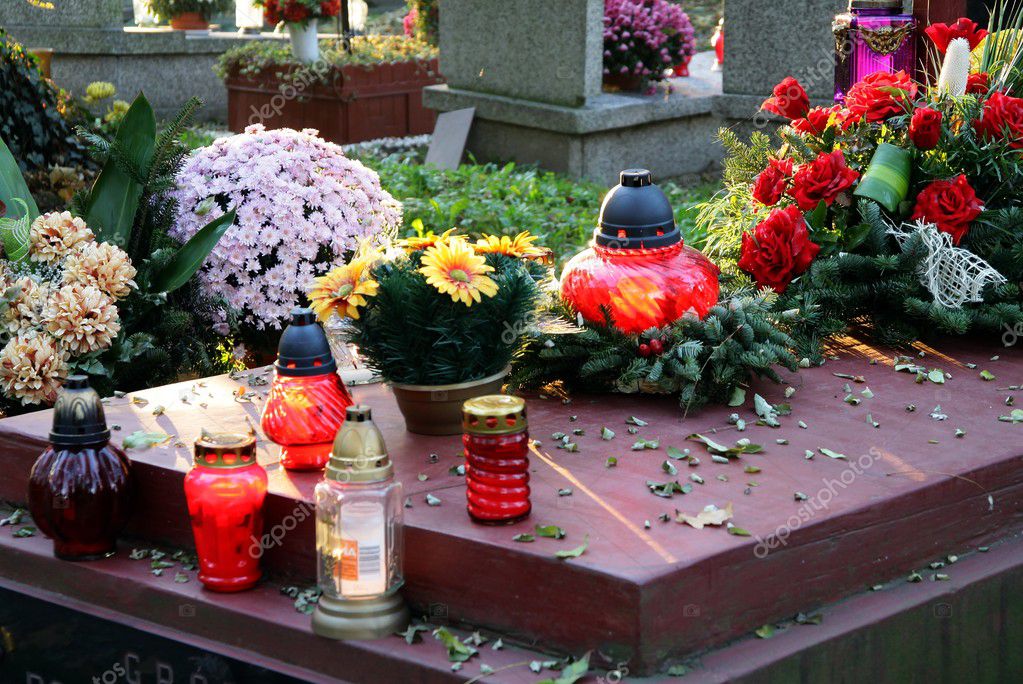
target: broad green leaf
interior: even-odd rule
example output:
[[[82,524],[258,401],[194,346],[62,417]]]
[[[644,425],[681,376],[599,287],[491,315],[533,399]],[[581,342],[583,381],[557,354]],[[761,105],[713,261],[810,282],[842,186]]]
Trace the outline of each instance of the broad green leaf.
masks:
[[[209,223],[189,239],[177,252],[168,264],[154,277],[150,288],[152,292],[172,292],[185,284],[195,274],[223,236],[233,226],[236,216],[235,210],[231,211]]]
[[[853,195],[876,201],[890,212],[896,212],[901,202],[905,201],[909,190],[912,164],[912,155],[910,151],[888,143],[881,143],[875,152]]]
[[[40,213],[25,181],[17,162],[4,141],[0,137],[0,201],[6,205],[6,218],[19,219],[27,215],[30,221],[35,219]],[[24,207],[17,206],[16,199],[24,201]]]
[[[98,241],[109,242],[122,247],[127,246],[133,229],[135,216],[143,190],[143,186],[131,178],[127,172],[112,158],[107,160],[90,193],[86,207],[86,221],[97,237]],[[141,170],[147,169],[151,162],[155,151],[156,133],[156,120],[151,105],[141,92],[130,107],[118,127],[113,144],[119,148],[134,167]]]
[[[744,404],[746,397],[746,390],[741,387],[737,386],[733,388],[730,398],[728,402],[728,406],[733,407],[737,407]]]
[[[547,526],[535,525],[535,531],[537,536],[541,537],[557,539],[563,539],[566,535],[565,530],[555,525],[545,525]]]
[[[3,244],[4,254],[9,262],[19,262],[25,260],[28,256],[31,244],[29,206],[20,198],[14,198],[13,203],[20,206],[22,214],[20,218],[0,217],[0,240]]]
[[[441,627],[433,631],[435,638],[441,641],[447,649],[449,662],[465,662],[478,653],[476,649],[462,642],[459,638],[452,634],[445,627]]]

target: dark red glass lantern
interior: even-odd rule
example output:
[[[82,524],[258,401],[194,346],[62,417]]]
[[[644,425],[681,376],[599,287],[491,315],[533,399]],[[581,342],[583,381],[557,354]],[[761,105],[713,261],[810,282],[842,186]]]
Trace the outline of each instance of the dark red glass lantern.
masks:
[[[268,477],[256,457],[256,442],[254,434],[205,433],[195,442],[195,464],[185,477],[184,488],[199,561],[199,580],[209,589],[222,592],[242,591],[251,587],[261,578],[260,562],[261,554],[260,540],[263,526],[262,506],[267,492]]]
[[[293,470],[320,470],[326,464],[337,432],[344,421],[346,409],[353,404],[352,397],[340,378],[327,338],[311,309],[297,308],[292,311],[291,323],[281,336],[273,381],[262,413],[261,426],[267,437],[281,446],[281,463],[285,468]]]
[[[576,256],[566,265],[561,280],[561,297],[591,323],[604,324],[605,317],[602,307],[610,311],[615,327],[626,333],[640,333],[650,328],[668,325],[691,312],[702,319],[717,302],[719,294],[718,268],[697,250],[684,245],[669,201],[646,170],[626,170],[621,173],[621,183],[610,191],[603,203],[598,227],[591,247]]]
[[[486,524],[509,524],[524,519],[531,512],[528,449],[529,440],[525,401],[521,398],[505,395],[489,395],[468,400],[463,405],[463,439],[467,493],[467,510],[472,520]]]
[[[99,395],[90,387],[86,376],[70,376],[56,400],[49,446],[33,465],[29,481],[29,509],[38,528],[54,541],[54,556],[67,560],[90,560],[110,556],[115,552],[117,535],[127,521],[130,499],[130,462],[123,450],[110,442],[110,434]]]

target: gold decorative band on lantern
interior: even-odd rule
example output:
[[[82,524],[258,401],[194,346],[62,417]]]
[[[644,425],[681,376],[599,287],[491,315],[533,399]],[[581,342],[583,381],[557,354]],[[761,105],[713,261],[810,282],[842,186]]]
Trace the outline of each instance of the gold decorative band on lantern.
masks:
[[[256,455],[256,438],[254,432],[244,433],[233,433],[229,432],[213,433],[204,430],[194,444],[194,461],[196,465],[218,468],[238,468],[248,466],[257,462]]]
[[[907,24],[899,27],[885,26],[874,29],[860,28],[859,32],[864,41],[873,52],[879,55],[885,56],[896,52],[909,36],[914,28],[914,24]]]
[[[463,403],[463,430],[469,434],[489,435],[512,434],[524,431],[528,428],[525,401],[521,398],[508,395],[489,395],[469,399]]]

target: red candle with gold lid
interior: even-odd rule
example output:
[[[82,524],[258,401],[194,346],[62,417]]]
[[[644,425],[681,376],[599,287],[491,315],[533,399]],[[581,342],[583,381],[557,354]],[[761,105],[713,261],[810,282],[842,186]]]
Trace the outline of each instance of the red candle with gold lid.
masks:
[[[463,440],[467,491],[468,513],[474,521],[487,524],[510,524],[526,518],[531,512],[528,449],[529,440],[525,401],[521,398],[505,395],[489,395],[468,400],[463,405]]]
[[[204,433],[195,443],[195,464],[185,477],[184,488],[199,561],[199,579],[208,589],[225,592],[240,591],[251,587],[261,578],[260,559],[262,554],[259,543],[263,526],[262,508],[267,491],[268,477],[256,457],[256,440],[254,434]]]

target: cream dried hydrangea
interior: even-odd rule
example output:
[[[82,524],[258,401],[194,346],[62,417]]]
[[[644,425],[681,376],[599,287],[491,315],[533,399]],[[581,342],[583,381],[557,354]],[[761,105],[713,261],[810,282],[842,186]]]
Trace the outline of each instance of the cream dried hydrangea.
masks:
[[[25,333],[12,338],[0,353],[0,385],[7,396],[19,400],[25,404],[52,404],[55,400],[59,386],[68,373],[67,352],[59,348],[53,339],[48,336],[31,333]]]
[[[120,322],[117,309],[112,299],[95,286],[76,284],[65,285],[51,295],[43,312],[45,330],[57,339],[59,345],[76,356],[109,347],[120,330]]]
[[[17,293],[10,302],[3,315],[3,323],[10,335],[15,335],[37,328],[40,324],[44,308],[51,291],[49,283],[45,282],[41,283],[28,276],[24,276],[12,282],[11,286],[17,288]]]
[[[95,238],[92,232],[81,218],[73,217],[69,211],[44,214],[35,219],[31,225],[30,232],[31,249],[30,259],[37,262],[54,263],[65,257],[71,249],[83,242],[91,241]]]
[[[64,264],[63,280],[65,284],[73,284],[92,285],[113,298],[120,299],[127,296],[136,285],[134,278],[137,272],[126,253],[116,246],[106,243],[86,242],[70,252]]]

